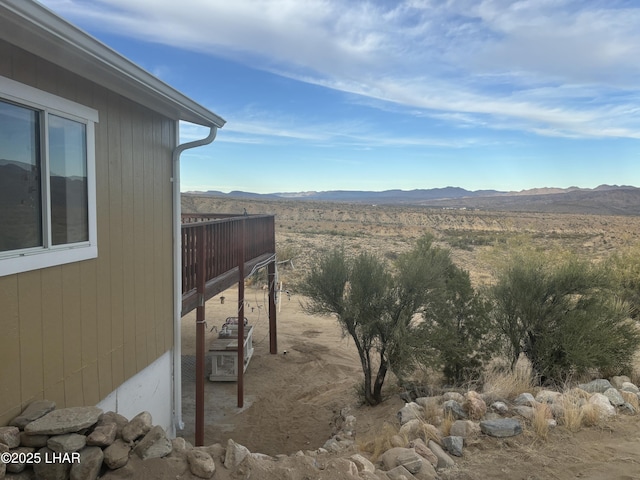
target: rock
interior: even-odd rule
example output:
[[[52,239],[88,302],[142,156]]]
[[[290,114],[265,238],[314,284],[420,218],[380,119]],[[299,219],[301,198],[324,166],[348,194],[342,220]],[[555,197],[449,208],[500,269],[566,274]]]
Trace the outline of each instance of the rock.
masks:
[[[455,465],[454,461],[438,444],[431,440],[428,443],[428,447],[438,459],[438,462],[436,466],[437,469],[447,468]]]
[[[445,415],[451,415],[455,419],[466,419],[467,415],[465,411],[462,407],[461,404],[454,400],[448,400],[443,403],[443,408]]]
[[[426,410],[439,408],[440,404],[443,398],[439,396],[434,396],[432,397],[422,397],[416,398],[415,403],[416,403]]]
[[[65,462],[52,462],[50,463],[42,461],[42,462],[33,464],[33,470],[38,480],[68,480],[71,467],[71,463]],[[47,447],[43,447],[38,452],[41,458],[51,458],[54,452]],[[49,415],[57,411],[55,410],[48,414]]]
[[[414,473],[420,470],[423,460],[421,456],[416,453],[413,449],[395,447],[388,450],[382,454],[381,459],[382,463],[387,470],[390,470],[398,466],[404,466],[410,473]]]
[[[640,391],[639,387],[634,384],[630,382],[623,382],[621,387],[619,387],[620,390],[633,393],[640,393]]]
[[[630,415],[635,415],[637,412],[636,408],[631,404],[626,402],[620,407],[620,411],[625,414]]]
[[[604,379],[597,379],[585,384],[579,384],[577,387],[589,393],[605,393],[603,392],[612,387],[611,383],[608,380]]]
[[[368,472],[375,473],[375,467],[372,462],[371,462],[363,456],[359,454],[355,454],[350,457],[351,461],[356,465],[358,472]]]
[[[609,399],[610,403],[614,406],[620,406],[624,404],[625,402],[622,396],[618,390],[614,388],[611,388],[606,390],[603,394],[603,395]]]
[[[144,411],[138,414],[125,425],[123,426],[121,431],[122,439],[126,442],[131,442],[142,436],[147,434],[152,428],[152,418],[149,412]]]
[[[111,445],[115,440],[117,433],[118,426],[114,423],[109,423],[105,424],[96,426],[91,434],[88,435],[87,440],[87,444],[96,446],[105,447]]]
[[[491,409],[496,412],[501,414],[505,414],[509,412],[509,409],[505,402],[497,401],[491,404]]]
[[[640,407],[640,399],[637,394],[632,393],[627,391],[621,390],[620,393],[622,396],[625,402],[630,404],[636,408]]]
[[[20,446],[20,431],[18,427],[12,426],[7,426],[3,427],[0,427],[0,443],[7,445],[8,448],[15,448]]]
[[[612,386],[618,389],[622,388],[623,383],[628,382],[630,382],[630,378],[627,376],[615,376],[611,378],[610,382]]]
[[[600,393],[595,393],[588,399],[588,404],[594,405],[598,410],[601,416],[606,419],[612,417],[616,415],[616,411],[608,398],[604,395]]]
[[[86,446],[86,436],[74,433],[59,435],[50,437],[47,443],[48,448],[55,452],[75,452],[80,450]]]
[[[463,454],[463,445],[464,441],[462,436],[448,436],[442,438],[443,445],[446,451],[456,456],[461,457]]]
[[[405,467],[410,473],[415,474],[422,468],[423,458],[419,455],[412,449],[404,449],[405,451],[399,453],[396,460],[397,465]]]
[[[406,446],[406,442],[405,438],[401,435],[395,434],[397,435],[393,435],[390,439],[390,443],[392,447],[404,448]]]
[[[442,396],[442,401],[445,402],[451,400],[455,401],[461,404],[464,402],[464,396],[461,394],[457,392],[448,392],[443,395]]]
[[[482,433],[499,438],[509,437],[518,435],[522,433],[522,426],[519,420],[515,419],[505,418],[506,419],[488,420],[480,422],[480,428]]]
[[[172,454],[180,454],[185,452],[193,448],[191,444],[182,437],[177,437],[171,440],[172,446]]]
[[[342,430],[344,433],[349,434],[349,433],[354,434],[356,429],[356,425],[357,421],[355,416],[351,415],[348,415],[344,417],[344,422],[342,426]]]
[[[438,476],[434,467],[430,462],[422,462],[421,469],[417,472],[413,474],[416,480],[439,480],[439,476]]]
[[[429,425],[418,419],[413,419],[402,425],[399,431],[399,435],[407,437],[406,438],[410,441],[420,437],[420,436],[424,434],[425,426]]]
[[[161,458],[171,453],[172,445],[164,429],[159,425],[152,428],[134,448],[133,451],[143,460],[151,458]]]
[[[514,403],[515,405],[526,406],[532,406],[536,403],[535,399],[531,393],[526,392],[519,395],[515,398]]]
[[[249,450],[245,447],[241,445],[236,443],[230,438],[227,443],[226,454],[225,453],[224,466],[228,469],[232,469],[237,467],[249,454]]]
[[[513,408],[514,412],[523,417],[529,420],[533,419],[533,418],[535,414],[535,409],[530,406],[518,405]]]
[[[102,414],[99,419],[97,425],[101,426],[109,424],[116,424],[117,426],[116,438],[121,438],[122,430],[129,422],[127,418],[120,414],[116,413],[112,411],[109,411]]]
[[[24,431],[29,434],[44,435],[58,435],[68,433],[73,433],[89,427],[95,424],[102,413],[102,410],[96,407],[72,407],[62,409],[54,410],[26,425]]]
[[[22,462],[15,462],[6,465],[6,471],[12,473],[19,473],[23,471],[27,465],[26,463]],[[35,449],[31,447],[17,447],[19,448],[12,449],[10,453],[16,453],[21,454],[19,453],[29,454],[34,453]]]
[[[422,409],[416,402],[408,403],[397,412],[397,417],[401,425],[405,424],[411,420],[418,419],[422,418]]]
[[[20,446],[39,448],[47,446],[48,439],[51,438],[47,435],[29,435],[24,432],[20,432]]]
[[[0,479],[1,479],[5,478],[5,474],[7,466],[3,461],[0,461]],[[0,443],[0,453],[4,453],[9,452],[9,448],[6,444]]]
[[[471,436],[476,435],[480,432],[479,426],[475,423],[469,420],[456,420],[452,425],[449,432],[451,436],[455,436],[462,437],[466,438]]]
[[[550,406],[553,418],[563,418],[565,414],[565,406],[561,403],[563,402],[556,402],[552,404]]]
[[[535,401],[539,403],[546,403],[551,404],[557,401],[562,395],[560,392],[549,390],[542,390],[535,396]]]
[[[13,419],[9,424],[23,430],[27,424],[41,417],[54,410],[56,406],[55,402],[47,400],[40,400],[33,402],[18,416]]]
[[[187,453],[187,458],[190,470],[192,474],[198,477],[207,479],[212,477],[215,472],[215,464],[213,458],[207,453],[201,450],[193,449]]]
[[[438,459],[432,451],[430,450],[422,439],[417,439],[409,443],[409,447],[414,449],[416,452],[418,454],[424,458],[434,467],[436,467],[438,463]]]
[[[415,477],[407,469],[402,466],[398,466],[386,472],[386,477],[390,480],[415,480]]]
[[[465,401],[463,405],[464,410],[466,411],[469,418],[477,420],[481,419],[485,414],[487,410],[487,406],[485,402],[482,398],[476,391],[470,391],[465,394]]]
[[[116,439],[113,444],[104,449],[104,462],[107,467],[113,470],[120,468],[128,463],[131,447],[121,439]]]
[[[70,480],[95,480],[100,472],[102,465],[104,456],[101,448],[96,446],[89,446],[80,451],[80,461],[72,464],[70,471]]]

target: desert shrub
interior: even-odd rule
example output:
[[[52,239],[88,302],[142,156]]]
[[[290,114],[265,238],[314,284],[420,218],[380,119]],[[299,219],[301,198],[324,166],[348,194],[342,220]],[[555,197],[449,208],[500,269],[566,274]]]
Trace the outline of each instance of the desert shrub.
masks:
[[[599,369],[603,375],[619,374],[624,371],[629,371],[633,355],[640,344],[640,335],[633,321],[629,319],[627,305],[617,300],[611,279],[605,269],[569,255],[561,256],[551,253],[523,249],[511,252],[507,261],[497,272],[495,285],[491,289],[496,325],[505,340],[514,366],[521,353],[531,361],[534,372],[541,382],[552,382],[561,383],[572,375],[579,375],[591,369]]]
[[[626,303],[629,307],[631,317],[636,320],[640,320],[640,243],[625,249],[612,255],[608,260],[607,264],[619,298]]]
[[[448,383],[457,385],[477,381],[481,374],[484,365],[495,353],[495,338],[492,334],[489,313],[489,303],[472,287],[468,272],[461,269],[451,262],[445,272],[443,293],[426,305],[423,315],[424,321],[420,326],[421,334],[432,347],[433,354],[427,361],[438,367],[443,373]]]
[[[415,358],[422,353],[422,345],[415,341],[415,319],[432,296],[441,290],[442,280],[448,256],[433,246],[431,236],[421,238],[412,251],[398,257],[397,268],[392,274],[384,261],[366,252],[361,252],[353,258],[348,258],[343,249],[338,248],[320,256],[305,279],[298,285],[297,290],[308,298],[303,307],[305,311],[312,314],[335,315],[345,335],[351,336],[357,349],[363,371],[363,395],[368,405],[376,405],[382,401],[382,386],[390,368],[399,377],[415,364]]]

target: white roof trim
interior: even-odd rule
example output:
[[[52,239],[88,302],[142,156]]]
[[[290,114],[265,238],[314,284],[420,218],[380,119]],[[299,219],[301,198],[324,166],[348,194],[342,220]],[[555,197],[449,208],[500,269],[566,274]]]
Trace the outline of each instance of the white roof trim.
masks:
[[[0,0],[0,38],[8,42],[50,61],[81,76],[174,119],[209,126],[222,127],[227,121],[170,86],[85,32],[74,26],[45,7],[30,0]]]

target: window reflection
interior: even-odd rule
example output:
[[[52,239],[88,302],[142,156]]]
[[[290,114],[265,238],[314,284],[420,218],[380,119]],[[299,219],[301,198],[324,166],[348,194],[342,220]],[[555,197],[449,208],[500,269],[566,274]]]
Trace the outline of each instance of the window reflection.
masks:
[[[42,212],[40,170],[39,121],[39,112],[0,100],[0,252],[35,247],[43,245],[41,216]]]
[[[57,245],[80,242],[89,240],[88,225],[88,205],[86,155],[86,128],[84,124],[54,115],[49,115],[49,153],[52,245]]]

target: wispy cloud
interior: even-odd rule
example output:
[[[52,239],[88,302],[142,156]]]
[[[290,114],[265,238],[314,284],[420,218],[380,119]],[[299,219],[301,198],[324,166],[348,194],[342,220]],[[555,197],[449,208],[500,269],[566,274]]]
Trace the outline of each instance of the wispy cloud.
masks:
[[[431,116],[458,126],[481,125],[490,129],[512,128],[546,136],[640,138],[640,87],[640,6],[625,1],[581,2],[574,0],[448,0],[407,0],[402,2],[318,0],[238,0],[231,2],[219,0],[97,0],[90,3],[77,0],[46,0],[46,4],[70,18],[128,36],[229,58],[293,79],[376,100],[379,107],[386,103],[405,108],[407,113]],[[260,142],[269,137],[321,142],[343,137],[357,143],[359,133],[334,133],[328,128],[304,128],[297,124],[239,121],[229,125],[227,141]],[[397,141],[410,143],[418,139],[406,138]]]

